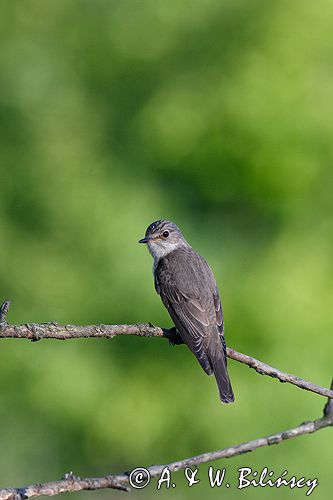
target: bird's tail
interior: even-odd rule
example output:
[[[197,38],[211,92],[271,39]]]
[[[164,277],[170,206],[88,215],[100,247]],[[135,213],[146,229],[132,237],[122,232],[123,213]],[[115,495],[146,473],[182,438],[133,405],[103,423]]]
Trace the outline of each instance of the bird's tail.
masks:
[[[224,345],[216,345],[210,346],[209,359],[210,363],[212,367],[217,384],[221,401],[224,403],[232,403],[234,400],[234,395],[227,369],[227,359],[224,347],[225,347],[225,343]]]

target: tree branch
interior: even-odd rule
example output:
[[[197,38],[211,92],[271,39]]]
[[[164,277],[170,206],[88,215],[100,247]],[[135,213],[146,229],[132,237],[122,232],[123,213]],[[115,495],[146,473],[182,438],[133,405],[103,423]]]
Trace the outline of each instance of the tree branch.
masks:
[[[11,325],[7,323],[6,318],[9,309],[10,301],[5,301],[0,308],[0,338],[24,338],[36,341],[43,339],[54,339],[63,340],[83,338],[112,338],[118,335],[132,335],[148,337],[159,337],[166,338],[173,344],[178,344],[183,343],[175,328],[165,329],[149,324],[139,324],[129,325],[125,324],[113,325],[104,325],[106,324],[78,326],[80,325],[60,325],[56,322],[36,324],[27,324]],[[333,390],[320,386],[294,375],[282,371],[245,354],[240,353],[233,349],[227,347],[227,353],[228,357],[234,360],[247,365],[255,370],[260,374],[276,378],[280,381],[292,384],[302,389],[307,390],[328,398],[333,398]]]
[[[227,448],[199,455],[174,462],[164,465],[155,465],[146,469],[149,478],[159,477],[166,466],[171,473],[215,460],[231,458],[235,456],[253,451],[258,448],[275,444],[300,436],[313,433],[328,426],[333,426],[333,410],[332,399],[329,399],[324,409],[324,416],[316,420],[305,422],[298,426],[269,436],[260,438]],[[21,500],[45,495],[50,496],[62,493],[66,493],[85,490],[95,490],[108,488],[128,491],[131,483],[129,477],[135,478],[133,474],[135,470],[119,474],[112,474],[104,477],[96,478],[82,478],[75,476],[71,473],[66,474],[62,480],[45,483],[40,483],[21,488],[12,488],[0,489],[0,500]],[[333,380],[330,388],[333,389]]]
[[[229,348],[227,352],[228,357],[254,368],[258,373],[267,375],[278,379],[282,382],[287,382],[329,398],[324,408],[324,416],[316,420],[306,422],[294,428],[272,435],[243,443],[235,446],[199,455],[164,465],[153,465],[146,470],[150,478],[159,476],[166,466],[172,472],[222,458],[229,458],[252,451],[261,447],[280,443],[285,440],[315,432],[325,427],[333,426],[333,379],[330,389],[322,387],[290,374],[281,371],[251,357]],[[76,338],[99,337],[112,338],[117,335],[134,335],[151,337],[155,336],[167,338],[173,344],[183,343],[175,327],[169,330],[147,324],[125,325],[92,325],[84,326],[62,325],[53,323],[11,325],[7,323],[6,318],[11,301],[5,301],[0,308],[0,338],[24,338],[36,341],[45,338],[50,338],[63,340]],[[22,488],[12,488],[0,489],[0,500],[20,500],[42,496],[50,496],[62,493],[86,490],[94,490],[108,488],[128,491],[133,471],[120,474],[113,474],[98,478],[82,478],[75,476],[71,473],[67,473],[62,480],[45,483],[40,483]]]

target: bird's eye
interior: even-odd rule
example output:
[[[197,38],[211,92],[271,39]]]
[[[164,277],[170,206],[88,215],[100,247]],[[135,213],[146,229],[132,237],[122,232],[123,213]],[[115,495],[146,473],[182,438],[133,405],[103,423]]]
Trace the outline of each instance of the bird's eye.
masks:
[[[164,231],[162,236],[165,238],[167,238],[169,235],[169,231]]]

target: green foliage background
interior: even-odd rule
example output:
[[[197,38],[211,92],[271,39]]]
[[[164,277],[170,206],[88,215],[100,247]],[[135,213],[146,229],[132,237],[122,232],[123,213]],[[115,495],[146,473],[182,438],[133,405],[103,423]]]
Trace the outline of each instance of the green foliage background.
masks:
[[[333,278],[332,170],[333,150],[333,8],[331,2],[216,0],[29,1],[3,0],[0,9],[0,239],[0,296],[12,299],[10,322],[117,323],[148,322],[167,327],[171,323],[153,288],[150,255],[136,243],[149,223],[161,217],[176,220],[193,246],[211,263],[218,281],[224,305],[227,345],[320,384],[328,385],[332,376]],[[175,460],[280,431],[321,415],[324,399],[259,375],[232,361],[229,365],[237,402],[228,408],[219,403],[214,380],[207,377],[185,347],[173,347],[161,339],[119,338],[112,340],[44,341],[2,340],[0,354],[0,478],[2,487],[56,479],[71,469],[78,475],[100,475]],[[239,491],[236,487],[237,467],[269,468],[279,474],[286,469],[297,477],[318,478],[320,484],[312,497],[327,500],[332,486],[332,432],[327,428],[316,434],[214,465],[226,468],[231,485],[228,499],[304,498],[305,490],[250,489]],[[188,489],[181,472],[174,477],[177,488],[156,494],[156,482],[143,492],[134,491],[131,498],[220,498],[228,490],[210,489],[206,480],[207,466],[200,467],[201,484]],[[79,493],[80,498],[124,498],[120,492]]]

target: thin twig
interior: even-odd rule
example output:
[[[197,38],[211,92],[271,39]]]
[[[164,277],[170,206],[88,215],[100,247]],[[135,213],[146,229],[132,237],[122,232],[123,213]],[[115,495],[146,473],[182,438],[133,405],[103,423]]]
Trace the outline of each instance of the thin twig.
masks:
[[[172,344],[180,344],[182,341],[174,328],[170,329],[165,329],[149,324],[139,324],[129,325],[125,324],[113,325],[104,325],[106,324],[78,326],[80,325],[60,325],[56,322],[36,324],[37,323],[13,325],[9,324],[3,319],[2,324],[0,321],[0,338],[24,338],[36,341],[43,339],[54,339],[63,340],[83,338],[112,338],[118,335],[131,335],[149,337],[158,337],[167,338]],[[240,353],[233,349],[227,347],[227,353],[228,357],[234,360],[247,365],[263,375],[267,375],[280,381],[292,384],[302,389],[307,390],[320,395],[324,397],[333,398],[333,390],[318,385],[294,375],[282,371],[245,354]],[[1,307],[5,312],[4,318],[8,311],[10,301],[6,301]]]
[[[186,468],[195,466],[220,459],[225,459],[253,451],[261,447],[277,444],[290,439],[307,434],[311,434],[325,427],[333,426],[333,408],[326,404],[324,412],[324,416],[316,420],[307,422],[293,428],[265,437],[260,438],[227,448],[203,454],[177,461],[164,465],[155,465],[147,468],[148,477],[152,478],[160,476],[163,470],[167,467],[170,472],[175,472]],[[45,495],[50,496],[58,494],[84,490],[95,490],[108,488],[128,491],[131,483],[129,478],[135,470],[119,474],[112,474],[104,477],[96,478],[81,478],[73,475],[73,473],[66,474],[62,480],[45,483],[40,483],[21,488],[14,488],[0,489],[0,500],[21,500]],[[135,481],[135,475],[133,477]]]
[[[11,302],[9,300],[5,300],[2,304],[0,308],[0,323],[5,324],[6,322],[6,316],[9,310]]]
[[[326,416],[333,415],[333,399],[329,397],[324,408],[324,413],[323,411],[324,416]],[[333,390],[333,379],[332,379],[330,387],[331,390]]]
[[[166,466],[172,472],[223,458],[228,458],[252,451],[260,447],[281,443],[282,441],[306,434],[312,433],[329,426],[333,426],[333,380],[330,389],[321,387],[299,378],[276,369],[251,357],[238,352],[232,349],[228,349],[227,353],[229,357],[253,368],[258,372],[298,386],[302,388],[328,397],[329,399],[325,406],[323,417],[316,420],[307,422],[289,430],[266,437],[250,441],[231,447],[199,455],[165,465],[150,466],[147,470],[150,477],[159,476]],[[9,325],[6,320],[10,302],[6,300],[0,308],[0,338],[26,338],[36,342],[42,338],[66,339],[88,337],[102,337],[111,338],[117,335],[128,335],[167,337],[172,344],[182,343],[175,329],[168,330],[150,325],[90,325],[86,326],[60,325],[53,323],[17,325]],[[0,500],[20,500],[42,496],[50,496],[62,493],[86,490],[94,490],[108,488],[128,491],[130,482],[131,471],[117,475],[113,474],[98,478],[81,478],[70,473],[66,474],[62,480],[45,483],[40,483],[21,488],[12,488],[0,489]]]

